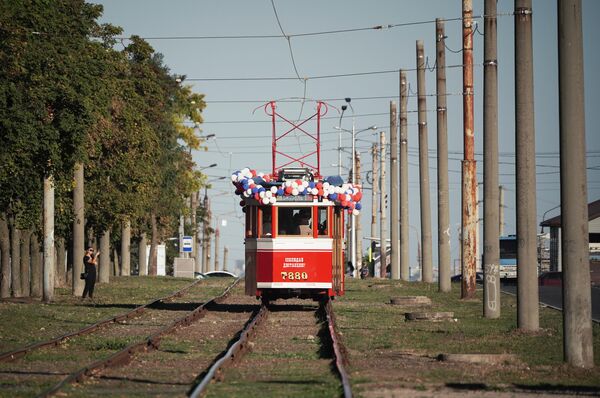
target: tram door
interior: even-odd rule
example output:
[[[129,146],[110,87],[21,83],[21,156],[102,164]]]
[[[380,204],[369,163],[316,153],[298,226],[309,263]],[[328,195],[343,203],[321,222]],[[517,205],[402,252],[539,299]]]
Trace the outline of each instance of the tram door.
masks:
[[[332,259],[332,288],[336,295],[343,291],[344,287],[344,270],[343,247],[343,233],[344,229],[343,216],[343,210],[336,206],[333,212],[333,220],[332,224],[333,228],[332,233],[333,242]]]

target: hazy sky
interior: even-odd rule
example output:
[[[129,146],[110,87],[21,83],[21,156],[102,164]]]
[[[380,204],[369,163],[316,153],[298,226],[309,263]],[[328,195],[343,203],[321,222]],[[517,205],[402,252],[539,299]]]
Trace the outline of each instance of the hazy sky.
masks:
[[[280,29],[271,0],[168,1],[162,0],[106,0],[93,2],[105,5],[102,21],[124,27],[124,36],[135,34],[145,38],[162,54],[173,73],[186,75],[195,92],[204,93],[207,104],[204,114],[203,134],[215,134],[217,138],[208,141],[208,151],[193,154],[199,166],[217,163],[218,167],[204,170],[213,177],[225,176],[227,180],[215,182],[209,191],[214,213],[227,221],[227,226],[221,228],[221,260],[223,244],[228,246],[230,263],[243,258],[242,214],[229,179],[230,172],[248,166],[267,173],[271,168],[271,121],[259,106],[269,100],[306,98],[325,101],[332,106],[322,122],[322,149],[321,172],[325,175],[337,174],[337,153],[339,110],[344,97],[351,97],[357,130],[375,125],[389,134],[389,101],[398,99],[398,69],[415,69],[415,41],[423,40],[430,67],[435,63],[435,18],[446,18],[447,67],[461,63],[461,27],[461,0],[313,1],[274,0]],[[558,101],[556,1],[533,0],[533,29],[538,223],[546,211],[560,203],[558,157]],[[500,182],[506,189],[506,234],[515,232],[514,121],[514,68],[513,1],[499,0],[498,5],[498,41]],[[598,131],[600,94],[600,57],[596,41],[600,35],[600,0],[583,0],[583,13],[588,179],[588,201],[600,199],[600,136]],[[447,72],[449,144],[450,208],[452,259],[458,258],[457,228],[460,222],[460,160],[462,156],[462,73],[460,68],[449,68]],[[409,99],[409,200],[411,231],[411,268],[416,265],[416,230],[420,229],[416,97]],[[474,34],[476,151],[479,179],[482,183],[482,105],[483,19],[478,18],[479,31]],[[436,120],[435,97],[427,97],[434,263],[437,268]],[[296,101],[278,102],[278,111],[292,121],[315,113],[315,101]],[[363,176],[371,169],[370,145],[377,137],[366,131],[357,136],[357,148],[361,151]],[[292,153],[306,152],[313,147],[306,137],[295,135],[280,142],[281,148]],[[350,32],[292,37],[298,34],[413,23],[421,23],[376,30],[368,29]],[[363,236],[369,235],[370,191],[366,191],[362,214]],[[343,164],[346,168],[350,166],[350,134],[343,133]],[[426,92],[435,94],[435,71],[426,72]],[[281,29],[292,38],[221,38],[225,36],[281,36]],[[345,112],[342,128],[352,129],[352,112]],[[483,0],[474,0],[474,16],[483,15]],[[412,92],[416,92],[416,72],[408,71],[408,78]],[[349,77],[326,77],[365,72],[383,72]],[[546,219],[559,214],[559,209],[547,213]],[[296,78],[285,80],[265,80],[261,78]]]

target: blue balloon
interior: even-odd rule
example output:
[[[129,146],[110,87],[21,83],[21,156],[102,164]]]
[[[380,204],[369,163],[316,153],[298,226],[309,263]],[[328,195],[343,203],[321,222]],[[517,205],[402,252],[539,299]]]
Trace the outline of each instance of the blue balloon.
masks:
[[[277,196],[283,196],[284,194],[284,190],[280,188],[280,189],[277,190]]]
[[[360,203],[356,203],[355,206],[355,207],[357,210],[361,210],[362,206]]]
[[[313,189],[314,187],[315,189],[316,184],[312,181],[311,180],[308,184],[309,188]]]
[[[251,190],[253,194],[257,193],[258,192],[258,188],[256,186],[255,188],[251,188],[253,189]]]
[[[335,193],[331,194],[329,194],[328,199],[335,201],[337,198],[337,194]]]

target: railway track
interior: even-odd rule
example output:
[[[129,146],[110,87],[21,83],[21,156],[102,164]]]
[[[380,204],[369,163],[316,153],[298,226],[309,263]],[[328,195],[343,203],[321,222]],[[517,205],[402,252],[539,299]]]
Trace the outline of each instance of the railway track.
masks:
[[[321,392],[326,396],[335,395],[330,393],[336,390],[344,397],[352,397],[351,385],[345,369],[347,363],[345,350],[336,331],[334,314],[330,299],[319,303],[317,308],[302,304],[267,305],[263,304],[228,347],[197,380],[197,384],[189,391],[189,397],[199,397],[207,394],[211,395],[211,386],[217,390],[214,395],[235,396],[243,394],[253,396],[252,392],[237,390],[238,386],[244,389],[247,384],[252,383],[257,385],[258,392],[263,384],[281,386],[286,383],[292,386],[313,385],[320,382],[333,372],[339,378],[338,386],[324,386]],[[319,345],[319,359],[295,358],[294,348],[286,349],[290,341],[299,343],[296,351],[303,351],[306,346],[314,348],[315,344]],[[279,389],[275,394],[286,396],[305,395],[301,389],[293,388],[289,390]],[[230,388],[227,384],[227,368],[235,364],[235,372],[231,377],[237,386]],[[314,371],[302,374],[298,380],[293,373],[295,368]],[[317,336],[302,334],[311,329],[315,331]],[[255,351],[248,354],[248,361],[241,359],[247,351]],[[277,373],[278,368],[287,370]],[[222,383],[212,383],[215,379]],[[313,390],[309,395],[316,394]],[[341,381],[341,391],[338,387]]]
[[[74,332],[8,352],[2,355],[4,362],[0,362],[0,372],[2,376],[3,392],[11,395],[24,395],[39,394],[44,391],[40,396],[50,396],[62,389],[70,383],[79,382],[100,369],[125,363],[137,352],[156,348],[164,334],[177,327],[188,324],[199,318],[206,312],[206,308],[223,300],[240,281],[236,280],[221,294],[211,299],[207,292],[215,289],[206,289],[206,285],[196,282],[166,297],[161,298],[114,317],[107,319]]]
[[[169,297],[182,297],[179,302],[166,302],[165,298],[148,303],[143,311],[136,309],[116,317],[119,321],[104,320],[94,331],[85,327],[79,337],[74,333],[33,346],[19,357],[8,357],[11,361],[0,365],[0,373],[11,375],[13,384],[18,385],[21,375],[29,390],[13,389],[11,395],[30,395],[33,391],[40,396],[163,396],[180,395],[201,396],[208,391],[208,395],[247,395],[235,381],[260,386],[276,382],[285,386],[277,395],[302,396],[310,394],[351,396],[350,384],[344,368],[344,351],[335,332],[335,320],[329,300],[320,304],[298,300],[279,305],[258,305],[255,299],[244,295],[243,289],[235,282],[221,294],[201,304],[186,303],[186,292],[194,294],[195,284]],[[108,355],[106,349],[95,359],[95,340],[104,344],[116,335],[132,337],[132,342],[123,347],[116,347]],[[52,360],[60,364],[52,371],[42,369]],[[276,369],[290,369],[291,375],[277,374]],[[230,375],[234,369],[247,375]],[[148,333],[142,337],[138,327]],[[32,386],[32,377],[39,383]],[[78,339],[87,339],[83,342],[74,343]],[[234,362],[236,368],[228,368]],[[211,383],[216,379],[224,382]]]

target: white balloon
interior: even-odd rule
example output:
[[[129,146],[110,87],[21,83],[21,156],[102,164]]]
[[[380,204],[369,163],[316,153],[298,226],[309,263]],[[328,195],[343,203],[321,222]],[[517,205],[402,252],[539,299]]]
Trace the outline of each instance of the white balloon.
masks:
[[[292,191],[292,195],[296,196],[300,193],[299,192],[297,188],[293,188]]]
[[[270,203],[270,202],[269,198],[265,197],[262,198],[262,203],[266,205]]]
[[[266,193],[265,191],[261,191],[260,193],[259,191],[259,197],[261,198],[265,198],[266,194]]]
[[[272,196],[274,197],[269,198],[270,205],[271,204],[275,204],[276,202],[276,197]]]
[[[352,213],[355,217],[356,216],[360,214],[360,211],[356,209],[353,209]]]
[[[291,183],[292,188],[297,189],[298,187],[298,183],[294,181]]]
[[[328,182],[324,182],[323,185],[323,189],[329,189],[330,185]]]
[[[270,189],[270,193],[271,192],[274,194],[278,193],[277,192],[277,188],[276,186],[272,186]]]
[[[273,193],[270,191],[265,191],[267,192],[263,192],[265,193],[265,197],[269,198],[273,196]]]

